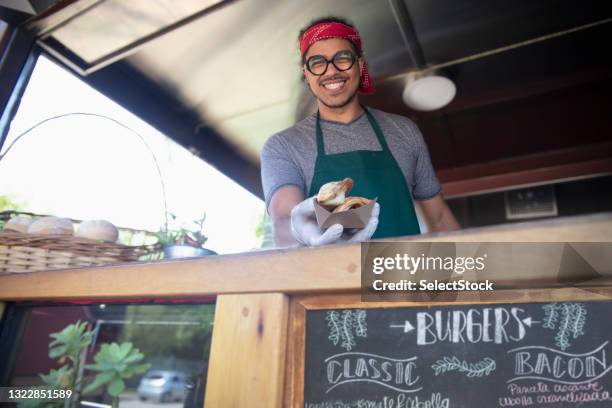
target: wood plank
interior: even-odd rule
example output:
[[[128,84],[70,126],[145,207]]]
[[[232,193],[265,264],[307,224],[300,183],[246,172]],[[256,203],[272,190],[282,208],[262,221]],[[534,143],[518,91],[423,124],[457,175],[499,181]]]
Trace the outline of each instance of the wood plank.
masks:
[[[451,198],[478,193],[484,193],[509,190],[507,188],[517,188],[574,180],[582,178],[587,178],[612,174],[612,158],[604,158],[585,162],[564,164],[549,167],[530,170],[518,171],[494,175],[482,176],[477,178],[454,181],[442,182],[443,193],[446,198]]]
[[[293,406],[298,407],[303,407],[304,383],[305,357],[305,330],[306,308],[299,302],[292,298],[290,305],[290,313],[287,350],[287,360],[285,378],[285,391],[284,406],[289,407]]]
[[[178,297],[198,297],[218,294],[275,292],[293,294],[356,291],[360,289],[360,272],[361,252],[359,244],[344,244],[315,248],[280,249],[240,254],[180,260],[152,262],[68,270],[0,275],[0,300],[40,300]],[[511,224],[400,238],[395,241],[450,242],[612,242],[612,212],[594,215]]]
[[[508,290],[483,291],[479,293],[479,299],[472,300],[468,299],[445,299],[441,296],[434,301],[424,301],[417,298],[418,294],[414,294],[415,300],[397,301],[371,301],[365,302],[361,301],[361,296],[357,293],[331,296],[327,295],[313,296],[296,296],[292,301],[306,310],[338,309],[351,308],[382,308],[434,306],[468,304],[515,303],[546,302],[604,300],[612,300],[612,287],[565,287],[553,289],[544,288],[540,289]]]
[[[205,402],[206,408],[223,407],[242,407],[249,406],[282,407],[283,395],[289,302],[288,297],[277,293],[253,295],[221,295],[217,300],[208,374]]]
[[[612,160],[612,142],[599,143],[547,152],[532,154],[457,167],[441,169],[435,172],[441,183],[456,182],[491,176],[497,176],[517,172],[532,171],[571,164],[608,160]]]

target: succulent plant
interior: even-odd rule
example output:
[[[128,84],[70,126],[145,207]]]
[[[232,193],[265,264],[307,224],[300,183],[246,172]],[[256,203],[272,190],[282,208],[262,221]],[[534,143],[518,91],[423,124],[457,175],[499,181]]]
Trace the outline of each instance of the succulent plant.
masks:
[[[136,374],[143,374],[152,366],[148,363],[140,363],[144,358],[143,354],[129,342],[125,342],[120,345],[116,343],[109,343],[102,344],[100,349],[94,357],[95,364],[91,364],[84,366],[88,369],[98,372],[93,382],[86,386],[83,392],[87,394],[103,386],[107,386],[107,391],[113,398],[113,407],[118,406],[118,397],[125,389],[125,384],[124,379],[130,378]]]

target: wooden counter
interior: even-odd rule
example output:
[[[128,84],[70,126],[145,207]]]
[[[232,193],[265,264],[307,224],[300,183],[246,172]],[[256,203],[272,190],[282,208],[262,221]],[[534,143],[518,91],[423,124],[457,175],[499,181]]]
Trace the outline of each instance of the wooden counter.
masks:
[[[356,291],[360,290],[360,243],[313,248],[279,249],[233,255],[228,255],[188,260],[173,260],[53,271],[15,274],[0,276],[0,300],[15,300],[93,298],[187,297],[239,293],[253,293],[274,292],[293,294]],[[511,224],[501,226],[469,229],[441,234],[433,234],[402,238],[397,241],[466,242],[612,242],[612,212],[595,215]]]

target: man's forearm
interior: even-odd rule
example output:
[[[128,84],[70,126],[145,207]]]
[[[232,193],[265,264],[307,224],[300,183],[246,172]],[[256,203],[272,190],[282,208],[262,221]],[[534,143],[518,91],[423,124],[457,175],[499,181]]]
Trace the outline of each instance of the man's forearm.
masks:
[[[293,236],[291,232],[291,221],[290,217],[276,219],[273,224],[273,234],[276,245],[284,247],[289,246],[294,246],[298,243]]]
[[[439,217],[431,221],[430,228],[432,232],[438,232],[454,230],[460,229],[460,225],[450,209],[446,206],[440,213]]]
[[[440,193],[433,198],[421,201],[417,201],[418,207],[421,211],[420,214],[424,217],[430,232],[439,232],[460,229],[460,226],[449,207],[444,200]]]

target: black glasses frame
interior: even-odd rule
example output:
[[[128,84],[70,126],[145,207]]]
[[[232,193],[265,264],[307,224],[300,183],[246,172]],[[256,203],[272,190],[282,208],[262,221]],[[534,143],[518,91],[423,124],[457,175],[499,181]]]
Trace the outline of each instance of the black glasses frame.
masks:
[[[357,57],[352,51],[343,50],[338,52],[328,61],[324,56],[320,55],[315,55],[308,58],[305,63],[304,66],[310,73],[316,76],[321,76],[325,74],[328,68],[330,63],[334,65],[335,68],[339,71],[346,71],[351,69],[354,65],[357,59]],[[310,67],[310,61],[315,58],[320,58],[326,62],[325,68],[322,73],[318,74],[313,72]],[[344,69],[339,68],[334,61],[338,55],[350,55],[351,59],[351,63],[349,67]]]

